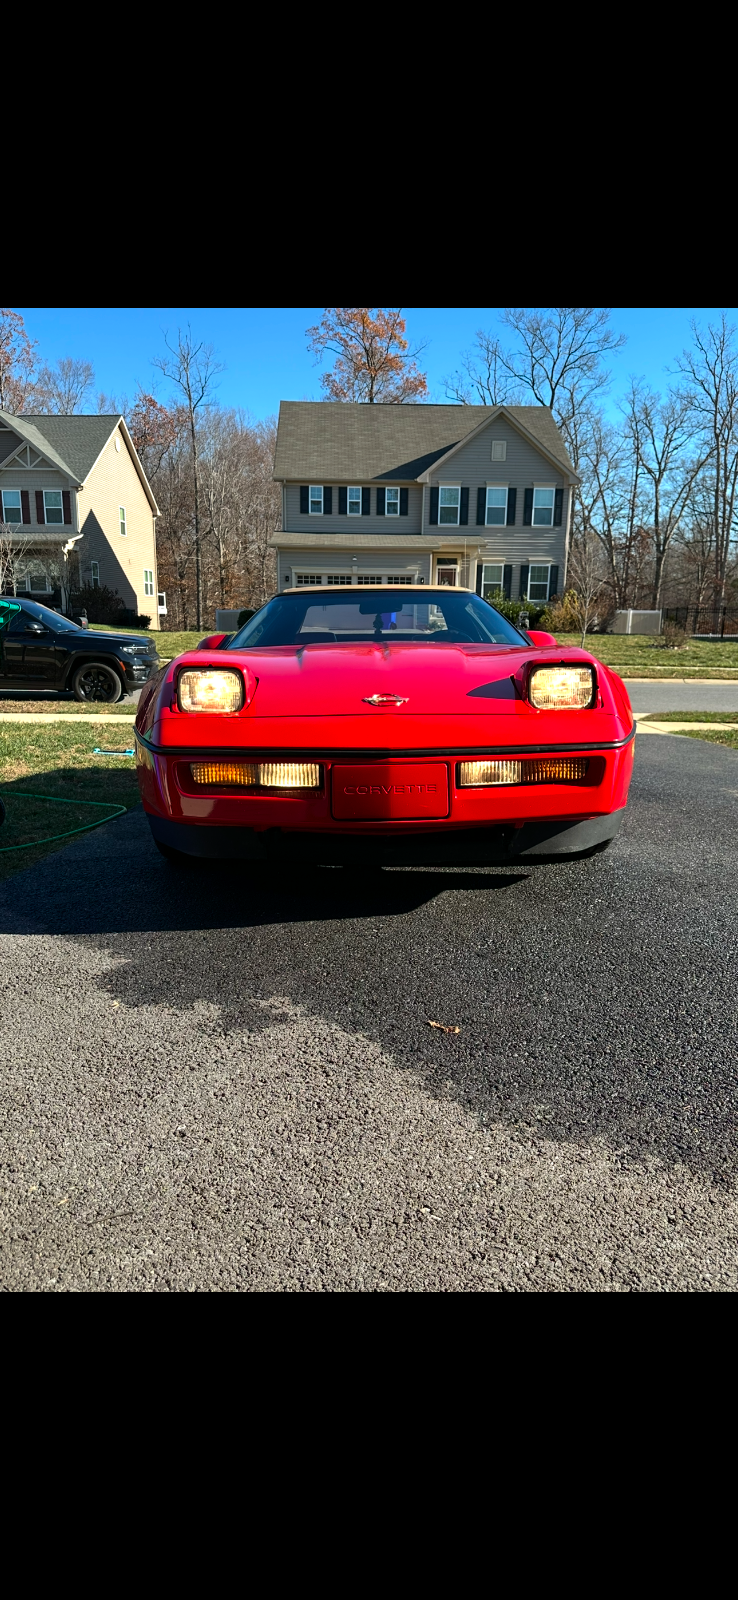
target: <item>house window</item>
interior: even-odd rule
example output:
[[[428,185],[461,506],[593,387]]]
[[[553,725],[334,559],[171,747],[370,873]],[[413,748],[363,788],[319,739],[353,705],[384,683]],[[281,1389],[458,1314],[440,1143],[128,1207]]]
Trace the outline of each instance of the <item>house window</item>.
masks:
[[[553,488],[535,488],[533,496],[533,525],[540,526],[553,526],[553,521],[555,492]]]
[[[501,596],[503,589],[503,564],[490,564],[484,563],[482,570],[482,595],[484,599],[492,601],[497,597]]]
[[[399,515],[400,503],[400,493],[399,488],[386,488],[385,511],[387,516]]]
[[[349,515],[361,515],[362,503],[362,494],[361,487],[349,487],[347,498],[347,510]]]
[[[459,524],[460,487],[445,487],[440,487],[439,498],[439,524],[455,526]]]
[[[309,510],[310,514],[323,514],[323,486],[310,486],[309,491]]]
[[[531,601],[547,601],[549,596],[550,565],[531,565],[529,570],[528,593],[527,598]]]
[[[26,586],[31,593],[47,593],[49,588],[47,576],[45,572],[41,571],[37,566],[28,571],[26,578]]]
[[[119,527],[120,535],[124,537],[127,535],[126,514],[125,508],[121,506],[119,509]]]
[[[486,497],[486,525],[505,526],[507,519],[507,500],[508,492],[507,488],[488,487]]]
[[[45,522],[48,524],[63,524],[63,507],[61,491],[43,491],[44,499]]]
[[[493,441],[491,448],[491,460],[498,461],[504,462],[506,459],[506,441]]]
[[[322,584],[322,575],[298,573],[295,580],[297,586],[314,586]]]
[[[21,512],[21,506],[20,491],[7,490],[2,492],[3,521],[7,524],[20,524],[22,519]]]
[[[153,569],[144,569],[144,596],[153,598],[154,592],[154,578]]]
[[[94,561],[90,562],[91,586],[94,588],[100,588],[99,571],[99,563]]]

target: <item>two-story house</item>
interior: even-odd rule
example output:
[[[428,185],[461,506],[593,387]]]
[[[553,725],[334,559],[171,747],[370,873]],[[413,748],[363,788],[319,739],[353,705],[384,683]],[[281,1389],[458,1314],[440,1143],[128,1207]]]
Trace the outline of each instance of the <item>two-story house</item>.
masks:
[[[17,416],[0,410],[0,518],[6,539],[15,537],[19,555],[15,577],[18,591],[66,607],[71,590],[81,583],[115,589],[129,612],[149,614],[154,628],[159,625],[155,529],[158,507],[122,416]]]
[[[441,583],[475,588],[477,592],[543,602],[564,591],[573,484],[579,481],[549,408],[538,406],[395,405],[312,402],[281,402],[274,474],[283,487],[282,530],[274,536],[280,588],[304,584],[334,585],[366,582]]]

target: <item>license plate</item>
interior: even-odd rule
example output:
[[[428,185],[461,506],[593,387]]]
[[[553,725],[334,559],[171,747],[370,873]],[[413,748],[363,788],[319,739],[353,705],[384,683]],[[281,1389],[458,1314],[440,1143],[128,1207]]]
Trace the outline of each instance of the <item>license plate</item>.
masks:
[[[444,763],[413,763],[362,765],[336,764],[332,770],[332,813],[336,819],[373,820],[444,818],[449,812],[448,769]]]

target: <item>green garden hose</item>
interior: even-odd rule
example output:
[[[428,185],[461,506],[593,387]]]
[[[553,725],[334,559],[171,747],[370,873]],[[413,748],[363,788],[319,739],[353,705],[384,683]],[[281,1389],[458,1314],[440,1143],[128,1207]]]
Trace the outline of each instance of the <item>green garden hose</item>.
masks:
[[[0,853],[9,853],[13,851],[34,848],[42,844],[59,840],[87,831],[126,813],[127,808],[123,806],[116,806],[111,815],[82,826],[54,835],[35,840],[28,843],[12,846],[0,847]],[[28,798],[56,803],[80,805],[99,807],[109,810],[113,802],[97,802],[68,799],[13,790],[13,797]]]

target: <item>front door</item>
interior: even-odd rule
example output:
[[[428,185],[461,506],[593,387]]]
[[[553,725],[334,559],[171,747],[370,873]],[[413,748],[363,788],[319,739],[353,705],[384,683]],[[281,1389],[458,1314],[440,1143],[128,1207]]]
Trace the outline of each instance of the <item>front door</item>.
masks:
[[[458,586],[458,561],[456,557],[445,558],[438,557],[436,563],[436,580],[439,585]]]

